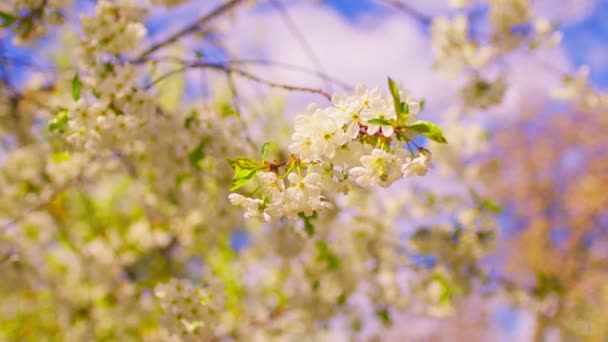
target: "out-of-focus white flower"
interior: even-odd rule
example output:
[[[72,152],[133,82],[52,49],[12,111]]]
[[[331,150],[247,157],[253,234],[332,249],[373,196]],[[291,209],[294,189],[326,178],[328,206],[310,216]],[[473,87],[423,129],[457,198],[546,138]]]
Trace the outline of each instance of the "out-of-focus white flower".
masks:
[[[360,157],[361,166],[354,167],[350,170],[350,174],[355,177],[355,182],[361,186],[378,185],[385,187],[391,184],[395,179],[399,178],[399,162],[395,155],[390,154],[381,149],[374,149],[371,154]]]
[[[410,177],[414,175],[420,176],[424,176],[427,172],[430,165],[431,157],[431,153],[426,150],[422,150],[417,157],[407,160],[401,168],[401,172],[403,173],[403,177]]]

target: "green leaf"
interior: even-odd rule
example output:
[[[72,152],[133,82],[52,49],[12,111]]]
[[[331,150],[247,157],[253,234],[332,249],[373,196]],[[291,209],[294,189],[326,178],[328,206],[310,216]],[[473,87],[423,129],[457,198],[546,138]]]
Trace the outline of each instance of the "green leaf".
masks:
[[[393,99],[393,104],[395,107],[395,112],[400,121],[403,122],[407,121],[408,115],[408,110],[406,102],[401,102],[401,98],[399,95],[399,88],[393,79],[389,77],[388,80],[388,88],[391,92]]]
[[[0,27],[4,28],[9,26],[16,21],[17,18],[13,15],[9,13],[2,11],[0,11]]]
[[[369,124],[384,126],[390,126],[391,124],[390,122],[384,119],[376,118],[368,121]]]
[[[255,162],[255,161],[245,157],[236,157],[234,163],[235,161],[235,166],[242,169],[258,169],[262,167],[262,166]]]
[[[480,208],[481,209],[485,209],[496,214],[499,214],[502,210],[502,208],[491,199],[489,198],[482,198],[473,188],[469,188],[469,193],[470,191],[471,196],[475,202]]]
[[[431,140],[441,143],[447,143],[447,141],[443,135],[441,128],[437,125],[427,121],[419,120],[407,126],[407,128],[420,133]]]
[[[206,142],[202,141],[189,153],[188,158],[191,166],[195,168],[200,169],[201,167],[200,162],[204,159],[205,155],[205,150],[204,152],[205,144],[205,143]]]
[[[426,102],[427,101],[423,98],[422,100],[421,98],[420,105],[420,110],[422,111],[424,109]]]
[[[48,127],[49,131],[63,133],[67,127],[68,121],[69,121],[67,113],[67,111],[63,110],[65,111],[61,111],[49,122]]]
[[[226,102],[219,102],[217,105],[218,110],[223,117],[236,116],[234,117],[240,118],[240,114],[230,103]]]
[[[430,277],[431,281],[437,282],[441,287],[441,292],[439,296],[438,300],[440,304],[444,304],[448,303],[457,292],[456,288],[441,274],[436,273]]]
[[[242,169],[236,172],[234,177],[233,182],[230,188],[230,191],[234,191],[244,186],[256,175],[259,170],[260,169]]]
[[[218,239],[217,248],[210,255],[207,262],[213,274],[220,279],[224,287],[224,292],[226,296],[226,308],[234,314],[239,314],[239,305],[241,302],[244,295],[244,287],[240,275],[235,267],[232,266],[237,257],[235,251],[230,247],[229,238],[225,236],[220,236]]]
[[[392,322],[391,318],[390,313],[387,308],[383,308],[385,309],[378,310],[376,311],[376,315],[381,321],[385,326],[390,326]]]
[[[253,160],[245,157],[236,157],[235,160],[228,160],[228,162],[235,172],[232,185],[230,191],[237,190],[245,185],[256,175],[258,171],[264,168],[264,165],[260,165]]]
[[[313,211],[313,214],[310,216],[306,216],[303,212],[299,212],[298,215],[303,221],[304,223],[304,227],[305,231],[309,237],[313,236],[315,232],[315,227],[313,223],[312,224],[312,220],[318,217],[317,211]]]
[[[319,255],[319,259],[326,262],[330,270],[335,270],[339,268],[341,263],[339,258],[335,255],[324,241],[320,240],[316,244],[317,251]]]
[[[388,86],[391,93],[393,99],[396,112],[399,113],[401,108],[401,102],[399,93],[399,89],[396,83],[389,76],[388,81]]]
[[[184,128],[189,129],[193,126],[192,125],[196,123],[198,117],[198,113],[196,110],[192,110],[191,114],[187,117],[184,120]]]
[[[490,199],[488,198],[487,198],[482,201],[481,200],[481,205],[486,209],[493,213],[498,214],[502,211],[502,208]]]
[[[72,81],[72,97],[74,101],[78,101],[80,99],[80,95],[81,89],[82,84],[77,73],[76,73],[73,78]]]
[[[409,107],[406,102],[401,101],[399,93],[399,89],[396,83],[389,76],[388,80],[388,84],[393,100],[395,111],[398,117],[400,122],[406,122],[409,117]]]
[[[57,152],[53,153],[51,158],[53,162],[60,163],[65,161],[69,161],[71,159],[71,155],[67,152]]]
[[[266,160],[268,156],[271,143],[272,142],[268,142],[264,143],[261,150],[262,154],[262,158],[265,160]]]

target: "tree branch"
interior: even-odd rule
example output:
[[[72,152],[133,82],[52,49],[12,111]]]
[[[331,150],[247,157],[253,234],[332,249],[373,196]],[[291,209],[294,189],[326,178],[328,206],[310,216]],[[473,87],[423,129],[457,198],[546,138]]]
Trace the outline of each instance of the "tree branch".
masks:
[[[231,67],[231,66],[219,63],[214,63],[198,62],[196,63],[192,63],[168,72],[156,79],[146,86],[147,89],[172,75],[182,72],[190,68],[205,68],[218,70],[231,75],[233,74],[273,88],[279,88],[291,91],[296,91],[313,93],[318,94],[324,97],[331,102],[331,95],[321,89],[317,88],[297,86],[272,81],[264,79],[256,75],[244,70]]]
[[[245,1],[246,0],[231,0],[218,7],[207,14],[161,41],[153,45],[136,57],[133,63],[137,63],[143,61],[148,56],[160,49],[168,45],[173,43],[181,38],[194,32],[217,17],[228,12]]]

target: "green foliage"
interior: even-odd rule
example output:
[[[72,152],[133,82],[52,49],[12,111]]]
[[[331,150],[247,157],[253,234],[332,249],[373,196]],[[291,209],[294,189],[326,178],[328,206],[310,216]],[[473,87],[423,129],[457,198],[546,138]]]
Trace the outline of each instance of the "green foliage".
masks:
[[[209,257],[209,264],[214,273],[221,279],[227,299],[226,306],[229,310],[238,315],[239,306],[244,293],[243,285],[240,280],[240,275],[232,265],[236,260],[237,257],[235,251],[230,246],[228,237],[224,236],[219,240],[218,250]]]
[[[450,302],[454,295],[456,295],[458,291],[455,285],[451,284],[445,276],[438,273],[436,273],[431,276],[430,280],[435,282],[441,286],[441,292],[439,293],[438,302],[441,304],[447,304]]]
[[[235,172],[232,184],[229,191],[234,191],[246,185],[260,170],[264,168],[264,165],[260,165],[254,161],[248,158],[242,157],[238,157],[234,160],[228,160],[228,162]]]
[[[73,78],[72,81],[72,92],[71,90],[72,97],[74,101],[78,101],[80,98],[81,88],[82,84],[77,73],[76,73]]]
[[[391,124],[390,122],[384,119],[376,118],[368,121],[369,124],[371,124],[385,126],[390,126]]]
[[[54,152],[52,156],[52,161],[58,163],[66,161],[68,161],[72,158],[71,157],[70,153],[66,152]]]
[[[49,121],[48,127],[49,131],[54,132],[62,133],[66,130],[69,119],[66,110],[62,110],[56,114],[54,118]]]
[[[265,143],[264,143],[261,150],[262,156],[263,159],[266,160],[268,156],[271,143],[272,142],[267,142]]]
[[[195,110],[193,110],[189,116],[184,119],[184,128],[189,129],[197,122],[198,114],[199,113]]]
[[[423,135],[429,139],[439,143],[447,143],[447,141],[443,135],[441,128],[437,125],[433,123],[426,121],[422,120],[418,120],[413,123],[407,126],[408,129],[415,131]]]
[[[396,83],[389,76],[388,81],[388,86],[393,99],[395,111],[398,117],[398,122],[406,122],[409,117],[409,107],[406,103],[401,101],[399,93],[399,89]]]
[[[502,208],[491,199],[489,198],[482,198],[475,190],[471,188],[469,191],[473,199],[479,207],[481,209],[487,210],[495,214],[498,214],[502,212]]]
[[[315,227],[312,221],[318,217],[317,211],[313,211],[313,214],[310,216],[306,216],[304,212],[302,212],[298,213],[298,217],[302,219],[304,223],[304,227],[305,231],[309,237],[313,236],[315,232]]]
[[[188,158],[190,165],[195,168],[200,169],[201,167],[200,163],[205,157],[205,147],[206,141],[202,141],[189,153]]]
[[[8,27],[9,26],[14,23],[17,19],[15,16],[9,13],[4,11],[0,11],[0,28]]]
[[[339,268],[341,264],[339,257],[331,250],[325,241],[320,240],[316,242],[316,247],[318,254],[318,259],[325,262],[330,270],[335,270]]]
[[[387,326],[387,327],[391,325],[392,323],[392,321],[390,313],[388,309],[386,308],[382,308],[384,309],[380,309],[375,312],[377,317],[379,318],[383,325]]]
[[[552,293],[560,295],[564,294],[564,287],[561,281],[558,277],[554,275],[550,275],[540,271],[536,275],[536,284],[532,292],[535,295],[540,298],[543,298]]]

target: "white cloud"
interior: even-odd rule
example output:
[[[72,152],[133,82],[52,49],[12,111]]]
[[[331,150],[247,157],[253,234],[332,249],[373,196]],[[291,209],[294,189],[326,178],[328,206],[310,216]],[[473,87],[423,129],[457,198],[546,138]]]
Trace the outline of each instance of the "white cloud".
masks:
[[[368,17],[354,23],[348,21],[341,14],[326,6],[304,3],[287,7],[291,17],[310,45],[327,73],[352,85],[358,84],[385,87],[387,76],[391,76],[417,96],[424,97],[431,106],[442,101],[446,93],[435,91],[446,84],[431,68],[433,62],[428,38],[416,23],[400,15],[392,15],[372,18]],[[297,40],[287,28],[284,21],[276,11],[262,11],[254,13],[250,12],[240,14],[231,32],[240,42],[239,50],[241,55],[260,58],[266,57],[275,60],[314,68],[314,65]],[[265,69],[264,77],[287,83],[312,86],[323,86],[322,82],[302,74],[277,70],[270,72]]]

